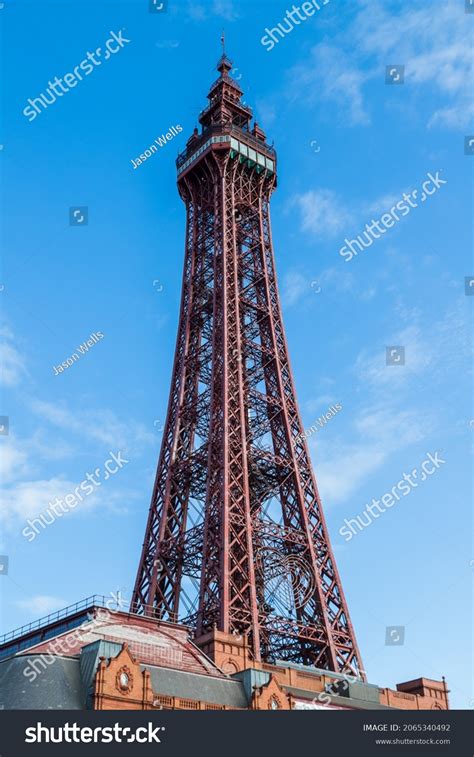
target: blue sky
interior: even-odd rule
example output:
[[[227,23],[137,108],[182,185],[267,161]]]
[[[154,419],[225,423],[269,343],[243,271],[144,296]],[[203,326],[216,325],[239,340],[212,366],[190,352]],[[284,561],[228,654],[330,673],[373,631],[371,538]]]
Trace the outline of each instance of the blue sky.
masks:
[[[226,28],[227,48],[245,97],[278,152],[279,185],[272,202],[273,237],[288,340],[304,426],[309,427],[337,401],[343,409],[310,439],[310,448],[343,583],[369,680],[384,686],[421,676],[448,679],[453,707],[468,708],[474,698],[471,683],[472,484],[471,322],[473,299],[465,295],[465,277],[472,275],[472,157],[464,154],[464,137],[473,133],[471,48],[473,15],[465,13],[463,0],[405,3],[388,0],[333,0],[268,51],[259,40],[287,14],[288,2],[169,1],[167,13],[149,13],[147,2],[24,2],[6,3],[0,12],[3,39],[4,117],[1,128],[2,204],[2,414],[9,417],[9,436],[2,436],[2,527],[0,553],[9,555],[9,574],[0,578],[2,627],[5,631],[91,594],[132,590],[141,547],[168,396],[178,314],[184,242],[184,208],[176,189],[175,159],[192,130],[216,72],[222,26]],[[45,510],[50,500],[74,491],[83,479],[119,450],[129,462],[70,513],[53,523],[30,544],[21,534],[26,520]],[[447,463],[349,543],[338,533],[346,518],[355,517],[431,454],[440,450]],[[436,171],[447,183],[350,262],[338,254],[346,238],[353,238]],[[31,122],[22,113],[28,102],[120,30],[129,42]],[[184,131],[134,171],[129,161],[177,123]],[[60,376],[53,371],[95,331],[105,335]],[[405,346],[405,366],[386,366],[386,346]],[[404,645],[385,646],[386,626],[405,626]],[[404,85],[385,84],[386,66],[405,65]],[[88,207],[88,226],[69,226],[69,207]]]

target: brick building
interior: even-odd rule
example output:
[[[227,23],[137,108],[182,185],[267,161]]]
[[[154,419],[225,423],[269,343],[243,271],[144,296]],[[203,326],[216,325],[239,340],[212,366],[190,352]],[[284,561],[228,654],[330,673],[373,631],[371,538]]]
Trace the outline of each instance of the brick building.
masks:
[[[107,609],[108,602],[102,597],[93,597],[4,636],[0,641],[0,706],[6,709],[72,709],[135,710],[168,709],[198,710],[307,709],[380,709],[425,710],[448,709],[448,693],[445,682],[421,678],[400,684],[393,690],[327,671],[285,662],[270,664],[252,662],[245,637],[214,630],[199,639],[193,639],[185,626],[162,622],[128,612]]]

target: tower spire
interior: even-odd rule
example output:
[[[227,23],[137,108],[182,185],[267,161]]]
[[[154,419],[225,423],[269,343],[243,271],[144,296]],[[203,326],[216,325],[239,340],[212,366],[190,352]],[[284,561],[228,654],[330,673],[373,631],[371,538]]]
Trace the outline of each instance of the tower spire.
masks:
[[[228,57],[226,53],[225,44],[225,32],[223,28],[221,38],[222,53],[218,62],[217,69],[220,73],[222,78],[227,75],[232,69],[232,61]]]

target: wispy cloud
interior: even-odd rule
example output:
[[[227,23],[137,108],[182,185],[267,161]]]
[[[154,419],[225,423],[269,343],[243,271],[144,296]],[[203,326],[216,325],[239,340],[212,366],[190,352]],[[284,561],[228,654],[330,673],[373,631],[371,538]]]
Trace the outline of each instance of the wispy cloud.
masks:
[[[193,20],[199,22],[204,21],[212,17],[217,17],[229,22],[236,20],[239,16],[239,14],[233,0],[206,0],[206,2],[195,2],[193,0],[187,4],[188,15]]]
[[[72,494],[89,472],[104,464],[110,452],[139,455],[144,446],[156,443],[156,436],[142,424],[129,419],[119,419],[112,411],[89,408],[74,411],[64,402],[49,402],[32,397],[23,397],[23,403],[31,410],[30,417],[38,417],[42,423],[28,435],[20,436],[15,432],[2,439],[2,454],[0,458],[0,470],[2,509],[2,527],[9,531],[28,518],[36,517],[48,507],[49,503],[68,494]],[[122,479],[119,487],[108,484],[104,495],[101,488],[97,488],[81,505],[75,512],[89,510],[99,504],[116,512],[124,512],[124,502],[128,502],[137,495],[136,487],[133,491],[125,490]],[[0,334],[7,346],[9,386],[12,390],[20,382],[22,374],[26,374],[24,356],[13,346],[14,340],[12,332],[4,327]],[[88,462],[78,468],[78,450],[82,460],[85,456],[86,449]],[[44,472],[46,464],[54,469],[45,476]]]
[[[351,214],[334,191],[321,188],[294,195],[290,202],[289,207],[296,206],[300,212],[302,230],[310,232],[319,237],[325,236],[332,237],[340,233],[351,219]]]
[[[300,300],[306,294],[309,287],[309,284],[306,278],[296,271],[289,271],[284,275],[282,282],[281,296],[283,305],[290,307]]]
[[[345,502],[397,452],[420,443],[439,429],[436,399],[441,395],[443,382],[452,380],[452,375],[465,370],[470,347],[469,325],[459,297],[437,321],[421,326],[415,323],[392,333],[388,332],[384,343],[405,346],[405,366],[391,367],[385,364],[385,344],[379,350],[362,350],[354,362],[353,398],[357,397],[359,390],[364,399],[363,405],[355,411],[351,422],[346,422],[343,438],[310,438],[309,443],[314,455],[316,473],[323,497],[328,506]],[[341,402],[345,406],[344,397],[338,397]]]
[[[295,207],[299,210],[301,232],[308,232],[317,238],[329,238],[341,237],[366,224],[378,219],[382,214],[387,213],[403,198],[404,191],[411,191],[402,188],[397,192],[393,191],[382,195],[371,200],[354,202],[350,204],[346,199],[332,190],[325,188],[317,188],[301,193],[295,193],[288,202],[288,209]]]
[[[410,381],[413,377],[420,376],[434,361],[434,353],[432,341],[425,338],[418,327],[413,325],[398,332],[387,344],[399,345],[405,347],[405,364],[401,370],[387,368],[385,361],[385,346],[381,347],[379,352],[375,353],[365,349],[358,356],[355,369],[359,379],[363,384],[373,391],[384,390],[388,388],[399,390],[402,385]]]
[[[17,348],[13,334],[7,326],[3,326],[0,330],[0,382],[3,386],[10,387],[17,386],[26,374],[25,361],[23,357]]]
[[[125,422],[118,419],[116,415],[110,410],[99,410],[87,409],[77,413],[70,410],[65,404],[47,402],[40,400],[32,400],[30,404],[33,412],[47,422],[68,432],[68,437],[72,433],[92,440],[108,447],[117,446],[121,449],[126,450],[145,444],[153,443],[156,437],[142,425],[132,421]]]
[[[335,105],[343,121],[352,125],[370,125],[372,116],[366,86],[376,80],[383,81],[385,66],[395,62],[405,65],[405,98],[417,98],[422,87],[425,94],[428,88],[439,101],[439,107],[427,115],[427,127],[463,128],[469,124],[474,114],[474,105],[471,98],[473,65],[471,43],[471,25],[458,0],[447,0],[436,5],[436,13],[431,5],[419,1],[403,6],[394,6],[379,0],[359,0],[357,13],[347,29],[339,33],[331,44],[323,42],[311,49],[309,60],[289,70],[289,96],[310,105],[325,102]]]
[[[76,497],[76,506],[70,508],[64,513],[56,514],[57,519],[75,517],[79,514],[87,513],[98,508],[120,514],[127,513],[129,503],[138,496],[136,489],[124,486],[122,478],[116,485],[102,476],[104,460],[98,459],[87,469],[77,469],[77,479],[72,480],[62,474],[42,479],[32,478],[28,479],[24,475],[5,483],[0,490],[2,505],[2,527],[5,533],[22,530],[28,519],[35,519],[48,510],[54,516],[48,515],[48,522],[55,517],[51,505],[58,507],[58,500],[64,502],[68,494]],[[77,494],[81,482],[86,481],[88,474],[93,474],[99,485],[91,492],[82,490]]]
[[[287,308],[297,305],[307,304],[317,296],[325,297],[343,294],[350,295],[357,300],[365,302],[370,300],[377,294],[376,286],[361,287],[353,272],[347,270],[337,266],[332,266],[319,272],[305,275],[299,270],[287,270],[281,281],[281,295],[283,305]]]
[[[214,0],[213,5],[213,11],[215,15],[228,21],[232,21],[236,20],[239,16],[238,12],[233,0]]]
[[[156,43],[156,47],[160,49],[175,49],[179,47],[179,41],[175,40],[163,40],[161,41]]]
[[[56,610],[64,608],[68,604],[66,600],[60,598],[47,595],[39,595],[23,600],[17,600],[15,603],[20,609],[28,611],[28,613],[35,617],[46,615]]]
[[[80,482],[74,482],[61,477],[54,477],[49,479],[29,480],[31,481],[21,480],[2,488],[1,492],[2,500],[2,519],[4,526],[11,528],[19,522],[36,517],[47,508],[49,503],[58,497],[62,499],[68,494],[73,493]],[[91,495],[90,499],[96,495]]]
[[[332,103],[344,112],[344,119],[351,125],[368,125],[370,121],[370,116],[364,104],[363,91],[363,86],[371,77],[370,73],[362,70],[347,62],[347,53],[341,54],[341,49],[334,45],[322,43],[312,49],[308,60],[290,70],[289,75],[292,85],[288,90],[290,99],[303,101],[308,105],[315,105],[324,101]]]
[[[430,421],[421,410],[407,410],[395,413],[392,406],[379,405],[374,407],[364,407],[354,419],[352,430],[352,442],[338,441],[324,444],[320,458],[316,453],[316,472],[323,497],[329,506],[346,501],[363,483],[389,460],[394,453],[410,445],[421,441],[433,429]],[[317,441],[310,440],[310,446],[317,451],[320,445]]]

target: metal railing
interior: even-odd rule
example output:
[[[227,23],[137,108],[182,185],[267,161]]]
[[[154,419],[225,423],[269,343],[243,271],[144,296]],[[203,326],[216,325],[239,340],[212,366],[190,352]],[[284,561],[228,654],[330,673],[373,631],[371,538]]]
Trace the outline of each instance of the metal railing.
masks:
[[[132,603],[125,608],[121,604],[114,600],[112,596],[96,595],[92,595],[84,599],[61,609],[30,623],[17,628],[1,636],[0,637],[0,648],[22,637],[27,636],[33,632],[41,630],[56,622],[67,619],[93,608],[104,608],[112,611],[118,611],[133,615],[143,616],[153,618],[153,617],[161,623],[172,625],[187,625],[180,620],[162,620],[154,615],[155,607]]]
[[[92,607],[105,607],[110,605],[113,601],[110,597],[106,597],[102,595],[94,595],[52,613],[28,624],[24,625],[9,632],[0,637],[0,646],[15,639],[28,634],[33,631],[39,630],[53,623],[70,617]]]
[[[178,155],[176,162],[177,167],[180,168],[189,157],[212,136],[217,134],[222,135],[229,135],[234,137],[239,140],[243,141],[260,152],[264,151],[276,159],[276,152],[273,147],[253,136],[251,132],[234,125],[217,125],[215,126],[207,127],[199,137],[188,147]]]

